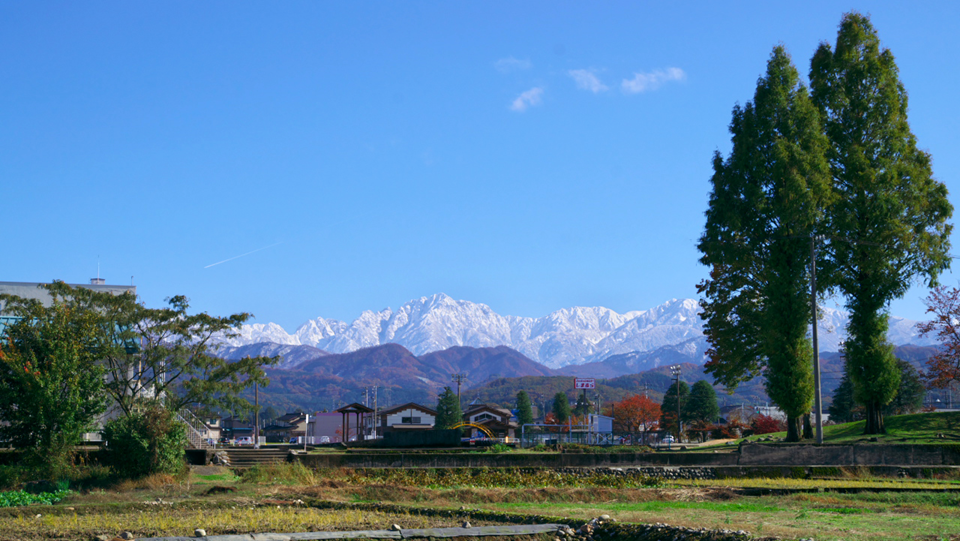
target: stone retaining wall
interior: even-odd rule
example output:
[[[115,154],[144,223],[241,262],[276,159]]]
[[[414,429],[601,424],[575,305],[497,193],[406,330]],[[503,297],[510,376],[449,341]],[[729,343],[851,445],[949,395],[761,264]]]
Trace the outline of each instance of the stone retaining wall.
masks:
[[[739,466],[779,465],[794,466],[818,465],[825,466],[953,466],[960,465],[960,452],[956,446],[950,445],[873,444],[829,445],[770,443],[759,444],[753,443],[745,443],[740,446]]]
[[[947,467],[960,466],[960,446],[948,445],[870,444],[844,445],[828,445],[769,443],[745,443],[740,446],[739,453],[669,452],[641,453],[525,453],[485,454],[454,453],[444,454],[389,452],[375,452],[324,454],[309,454],[295,453],[291,458],[311,468],[524,468],[534,467],[558,469],[569,468],[645,467],[691,468],[780,466],[789,467],[825,466],[832,467],[882,466]]]
[[[514,468],[537,467],[558,469],[567,468],[635,466],[639,465],[658,466],[694,466],[737,465],[739,455],[732,453],[719,454],[705,453],[602,453],[566,454],[550,453],[524,454],[516,453],[494,454],[434,454],[369,453],[318,454],[295,454],[294,459],[311,468]]]

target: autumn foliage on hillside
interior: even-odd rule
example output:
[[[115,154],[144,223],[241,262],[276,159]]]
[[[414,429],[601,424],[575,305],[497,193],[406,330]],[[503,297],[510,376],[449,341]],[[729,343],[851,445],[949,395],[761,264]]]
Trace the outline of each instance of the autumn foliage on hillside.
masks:
[[[613,417],[613,432],[635,432],[650,429],[652,424],[656,423],[661,415],[660,405],[647,397],[639,395],[635,395],[615,403],[604,409],[604,414]]]

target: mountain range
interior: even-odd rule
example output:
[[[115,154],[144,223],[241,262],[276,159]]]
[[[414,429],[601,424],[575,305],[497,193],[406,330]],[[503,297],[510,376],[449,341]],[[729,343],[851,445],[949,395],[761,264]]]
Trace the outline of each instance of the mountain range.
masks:
[[[366,311],[351,323],[321,317],[306,322],[291,334],[275,323],[244,325],[236,337],[220,337],[223,357],[231,358],[260,354],[283,355],[283,368],[296,368],[306,362],[331,354],[343,354],[385,344],[399,344],[416,357],[454,347],[491,348],[505,346],[549,368],[606,377],[596,371],[602,368],[607,375],[633,373],[677,362],[703,363],[703,354],[707,349],[698,301],[691,299],[673,299],[651,309],[621,313],[602,307],[575,307],[558,310],[539,318],[500,315],[484,304],[455,299],[441,293],[409,301],[396,310]],[[837,309],[823,308],[818,326],[820,351],[838,351],[844,338],[847,315]],[[891,316],[888,337],[893,344],[933,345],[935,340],[917,337],[914,321]]]

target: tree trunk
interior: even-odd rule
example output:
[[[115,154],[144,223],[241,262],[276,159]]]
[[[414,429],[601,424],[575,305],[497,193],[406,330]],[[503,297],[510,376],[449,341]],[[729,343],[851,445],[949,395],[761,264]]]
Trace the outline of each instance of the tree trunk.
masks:
[[[792,417],[788,416],[787,421],[787,436],[785,441],[790,442],[800,442],[800,433],[801,417]]]
[[[864,435],[886,434],[882,413],[882,406],[877,402],[869,402],[866,406],[866,411],[865,413],[866,419]]]
[[[814,438],[814,434],[812,425],[811,420],[811,414],[804,414],[803,419],[803,439],[810,439]]]

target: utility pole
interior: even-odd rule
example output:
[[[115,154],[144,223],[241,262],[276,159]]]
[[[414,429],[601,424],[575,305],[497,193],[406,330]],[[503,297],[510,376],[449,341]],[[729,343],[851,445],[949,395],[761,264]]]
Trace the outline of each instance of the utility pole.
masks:
[[[822,409],[821,396],[821,377],[818,347],[817,310],[816,260],[816,244],[819,236],[811,235],[811,297],[813,364],[815,409],[814,411],[816,426],[815,438],[818,445],[823,443]]]
[[[378,415],[378,386],[374,384],[373,388],[374,392],[374,408],[373,429],[372,433],[373,439],[377,439],[377,424],[379,420]]]
[[[457,373],[452,376],[453,381],[457,384],[457,389],[458,403],[462,411],[462,403],[460,398],[461,392],[461,386],[463,382],[467,379],[466,374],[461,373]]]
[[[680,389],[680,377],[681,369],[680,365],[674,365],[670,367],[672,374],[676,377],[677,394],[676,392],[677,406],[677,413],[678,415],[677,420],[678,424],[677,433],[677,442],[679,445],[681,438],[681,412]]]
[[[259,397],[259,388],[258,383],[255,382],[255,416],[254,439],[254,448],[259,449],[260,418]]]

